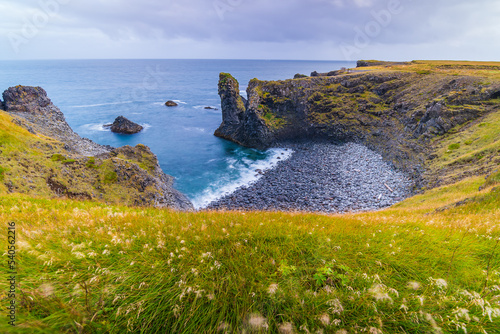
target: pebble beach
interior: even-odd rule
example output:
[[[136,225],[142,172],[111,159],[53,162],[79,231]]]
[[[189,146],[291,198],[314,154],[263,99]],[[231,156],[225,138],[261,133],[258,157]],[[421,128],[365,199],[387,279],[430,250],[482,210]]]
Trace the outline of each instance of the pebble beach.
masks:
[[[413,183],[409,178],[388,163],[377,153],[360,144],[350,143],[339,145],[323,142],[309,142],[305,143],[290,143],[279,146],[293,151],[292,157],[279,162],[275,168],[265,171],[255,170],[263,176],[255,182],[247,186],[239,188],[234,192],[209,204],[207,210],[252,210],[275,211],[296,211],[311,212],[340,213],[375,210],[391,206],[410,196]]]

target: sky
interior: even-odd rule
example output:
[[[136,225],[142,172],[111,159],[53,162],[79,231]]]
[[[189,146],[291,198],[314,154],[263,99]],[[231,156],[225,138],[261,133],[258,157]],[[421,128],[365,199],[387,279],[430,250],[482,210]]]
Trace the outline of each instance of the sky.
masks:
[[[258,0],[1,0],[0,5],[1,20],[0,25],[0,60],[35,59],[280,59],[307,60],[346,60],[369,59],[393,60],[436,59],[471,60],[500,60],[500,1],[495,0]]]

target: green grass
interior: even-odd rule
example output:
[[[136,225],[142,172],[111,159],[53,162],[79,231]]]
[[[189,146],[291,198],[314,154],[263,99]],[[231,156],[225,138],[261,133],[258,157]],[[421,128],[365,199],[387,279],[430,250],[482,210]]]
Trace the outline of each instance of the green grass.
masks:
[[[60,154],[53,154],[51,158],[52,161],[65,161],[66,159],[66,157]]]
[[[460,178],[465,175],[483,175],[491,171],[495,170],[500,162],[500,111],[496,111],[489,114],[480,120],[467,124],[461,128],[455,129],[448,134],[434,139],[434,149],[438,158],[428,162],[429,169],[438,176],[440,180],[449,183],[455,182],[456,178]]]
[[[495,185],[500,183],[500,171],[496,170],[494,173],[489,176],[488,177],[485,183],[485,186],[490,186]]]
[[[494,333],[499,326],[500,256],[496,239],[500,236],[497,217],[500,197],[489,188],[477,193],[479,178],[459,185],[430,191],[384,211],[334,216],[309,214],[214,212],[184,213],[155,209],[138,209],[87,202],[33,199],[22,195],[0,196],[0,220],[17,222],[19,278],[18,326],[8,333],[214,333],[223,328],[232,332],[281,332],[292,326],[296,332],[379,331],[386,333],[414,333],[435,332],[439,326],[443,332],[483,332]],[[475,198],[463,205],[438,212],[434,209],[467,197]],[[7,247],[3,238],[0,247]],[[5,292],[5,282],[0,291]]]

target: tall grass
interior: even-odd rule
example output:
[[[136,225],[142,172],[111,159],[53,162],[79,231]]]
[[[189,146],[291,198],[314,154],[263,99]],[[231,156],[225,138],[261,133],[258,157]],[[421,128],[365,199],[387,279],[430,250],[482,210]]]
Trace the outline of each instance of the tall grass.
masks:
[[[307,214],[216,212],[183,213],[164,210],[107,206],[90,202],[43,200],[14,195],[1,197],[0,216],[2,221],[16,221],[18,225],[19,301],[17,328],[7,328],[6,321],[0,322],[0,331],[14,333],[244,333],[260,332],[281,333],[356,333],[446,333],[451,332],[496,333],[500,327],[500,267],[498,241],[499,194],[487,190],[464,206],[438,213],[425,207],[413,208],[403,202],[400,207],[377,212],[334,216]]]

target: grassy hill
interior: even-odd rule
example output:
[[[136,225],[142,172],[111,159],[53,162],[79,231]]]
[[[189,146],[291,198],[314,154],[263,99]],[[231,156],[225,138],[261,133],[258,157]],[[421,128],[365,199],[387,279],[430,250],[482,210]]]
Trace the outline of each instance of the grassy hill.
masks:
[[[496,110],[434,139],[431,146],[433,155],[427,162],[427,170],[441,186],[429,189],[391,208],[382,211],[339,215],[267,212],[206,212],[188,213],[152,208],[138,208],[69,199],[55,199],[46,194],[10,194],[3,179],[0,186],[0,217],[6,234],[0,242],[4,255],[2,273],[7,277],[7,222],[16,222],[17,244],[17,327],[10,327],[3,316],[0,325],[1,333],[375,333],[500,333],[500,174],[497,169],[500,138],[500,112]],[[36,162],[37,152],[30,143],[36,139],[1,113],[0,132],[2,156],[31,155]],[[414,63],[415,71],[491,71],[487,69],[438,68],[439,62]],[[9,303],[7,280],[1,279],[0,298],[4,307]],[[13,171],[17,166],[6,164],[1,170]]]

